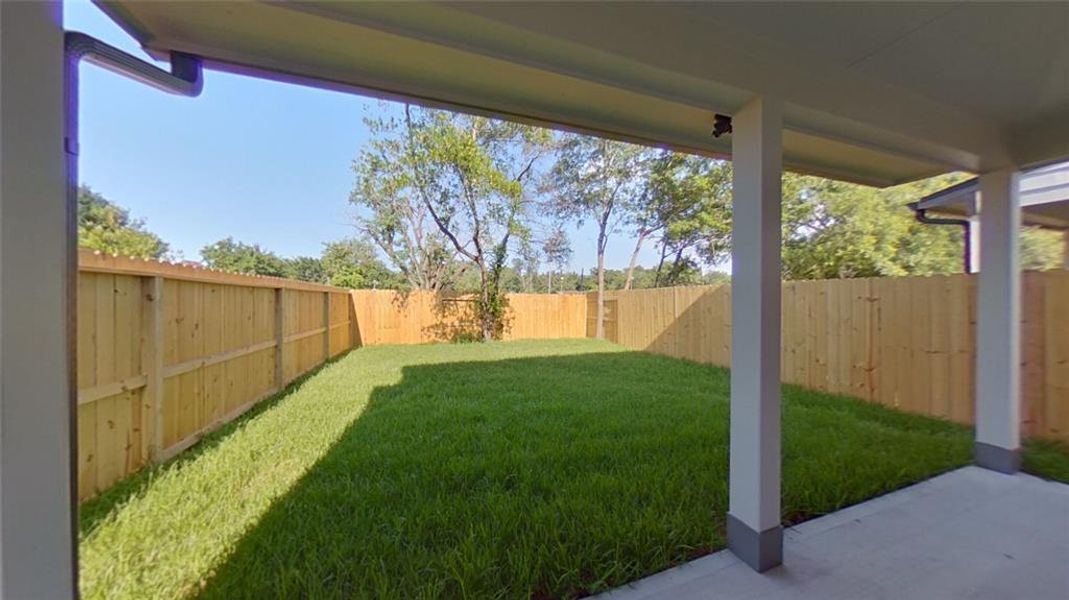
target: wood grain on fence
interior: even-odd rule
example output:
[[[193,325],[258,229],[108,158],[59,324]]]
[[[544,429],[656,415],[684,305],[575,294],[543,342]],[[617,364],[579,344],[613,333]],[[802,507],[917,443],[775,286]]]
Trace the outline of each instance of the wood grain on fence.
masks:
[[[474,312],[474,299],[473,295],[437,294],[426,291],[403,292],[390,290],[351,290],[351,298],[359,330],[358,335],[361,345],[402,344],[414,344],[478,339],[480,330]],[[503,339],[585,338],[586,320],[586,297],[582,294],[508,294]]]
[[[975,276],[945,276],[784,282],[782,292],[782,338],[781,375],[784,382],[855,397],[895,408],[972,424],[974,416],[975,330]],[[626,347],[730,367],[731,286],[722,285],[607,292],[605,337]],[[1022,311],[1022,432],[1026,435],[1069,440],[1069,270],[1024,273]],[[596,315],[595,294],[589,293],[587,314]],[[587,334],[593,336],[594,324],[588,317]]]
[[[78,289],[78,474],[80,498],[88,497],[151,462],[166,460],[329,358],[361,345],[413,344],[478,338],[472,296],[413,292],[349,290],[277,278],[237,275],[190,267],[98,255],[82,251]],[[974,415],[975,329],[975,277],[956,276],[785,282],[783,287],[782,380],[822,391],[849,395],[891,407],[971,423]],[[723,285],[608,292],[605,299],[605,337],[626,347],[725,366],[730,366],[731,288]],[[1022,313],[1022,429],[1025,434],[1069,441],[1069,270],[1024,273]],[[504,339],[593,337],[597,312],[593,294],[510,294]]]
[[[235,418],[300,375],[353,345],[348,290],[275,278],[245,276],[173,265],[81,252],[78,297],[78,473],[80,497],[88,497],[152,461],[166,460],[199,440],[204,434]]]
[[[471,296],[436,295],[428,292],[356,291],[278,278],[234,274],[178,265],[81,252],[78,294],[78,468],[79,496],[86,499],[149,463],[169,459],[321,363],[358,345],[405,344],[455,340],[477,333]],[[585,297],[581,295],[510,294],[505,339],[584,337]]]

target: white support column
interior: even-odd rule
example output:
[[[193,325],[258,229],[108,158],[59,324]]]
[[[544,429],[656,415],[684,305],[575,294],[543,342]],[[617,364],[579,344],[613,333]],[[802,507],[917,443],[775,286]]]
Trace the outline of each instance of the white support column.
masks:
[[[974,215],[969,217],[969,246],[970,268],[969,273],[977,273],[980,269],[981,243],[980,238],[981,225],[979,217]]]
[[[71,373],[74,348],[68,343],[73,290],[68,286],[73,269],[69,216],[65,192],[63,43],[61,5],[57,2],[0,2],[0,598],[71,598],[75,596],[75,519],[72,434],[73,405]]]
[[[782,102],[776,99],[759,96],[745,105],[732,118],[733,190],[732,278],[732,325],[729,512],[727,519],[728,548],[759,573],[782,563],[782,531],[780,523],[780,319],[781,291],[780,276],[782,140]]]
[[[1018,173],[1011,169],[1005,169],[980,175],[981,204],[980,209],[982,266],[979,273],[978,304],[976,386],[976,437],[974,450],[976,463],[983,467],[1011,474],[1019,469],[1020,421],[1020,297],[1019,242],[1020,218]]]

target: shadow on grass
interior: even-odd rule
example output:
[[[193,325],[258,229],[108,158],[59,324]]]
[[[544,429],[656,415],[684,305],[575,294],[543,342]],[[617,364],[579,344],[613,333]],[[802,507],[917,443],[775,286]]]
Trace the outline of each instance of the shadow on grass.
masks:
[[[97,495],[81,503],[79,507],[79,531],[82,538],[90,535],[112,512],[147,490],[161,474],[196,460],[222,443],[231,435],[242,428],[248,421],[274,407],[280,401],[300,388],[323,369],[345,357],[351,350],[334,357],[294,379],[282,390],[262,400],[238,417],[204,436],[193,445],[169,460],[156,465],[150,465],[116,483]]]
[[[727,371],[636,351],[566,356],[406,366],[399,384],[375,388],[365,411],[303,477],[258,520],[200,589],[203,597],[235,598],[296,597],[571,597],[602,591],[723,547],[722,525],[727,506]],[[785,387],[784,427],[784,516],[791,523],[878,495],[968,462],[970,439],[965,428],[854,401]]]

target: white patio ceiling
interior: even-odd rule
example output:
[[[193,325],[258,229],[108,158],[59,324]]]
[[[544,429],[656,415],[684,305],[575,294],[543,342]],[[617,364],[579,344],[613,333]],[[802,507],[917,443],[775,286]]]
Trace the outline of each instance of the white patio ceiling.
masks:
[[[1011,164],[1029,166],[1069,156],[1069,4],[761,4],[591,3],[413,4],[313,2],[137,2],[121,0],[98,3],[157,57],[178,50],[201,55],[210,67],[363,92],[539,122],[712,155],[727,155],[731,140],[710,136],[714,113],[732,114],[755,94],[776,94],[785,100],[784,161],[788,168],[873,185],[889,185],[952,170],[983,171]]]

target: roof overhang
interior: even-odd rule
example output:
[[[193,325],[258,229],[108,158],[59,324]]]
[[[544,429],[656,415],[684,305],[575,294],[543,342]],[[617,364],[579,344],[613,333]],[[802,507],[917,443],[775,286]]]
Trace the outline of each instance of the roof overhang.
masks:
[[[1023,173],[1020,179],[1020,204],[1023,224],[1058,230],[1069,230],[1069,163],[1060,163],[1034,169]],[[981,200],[978,178],[973,178],[929,195],[910,205],[913,209],[928,210],[937,213],[968,217],[976,216],[980,209]]]
[[[576,4],[516,3],[165,2],[97,1],[107,13],[159,58],[175,50],[202,56],[210,68],[510,118],[719,157],[730,153],[730,139],[710,136],[715,113],[731,114],[756,94],[773,94],[785,100],[784,162],[789,169],[882,187],[958,169],[975,172],[1069,155],[1069,42],[1069,5],[991,6],[927,4],[797,5],[634,3]]]

